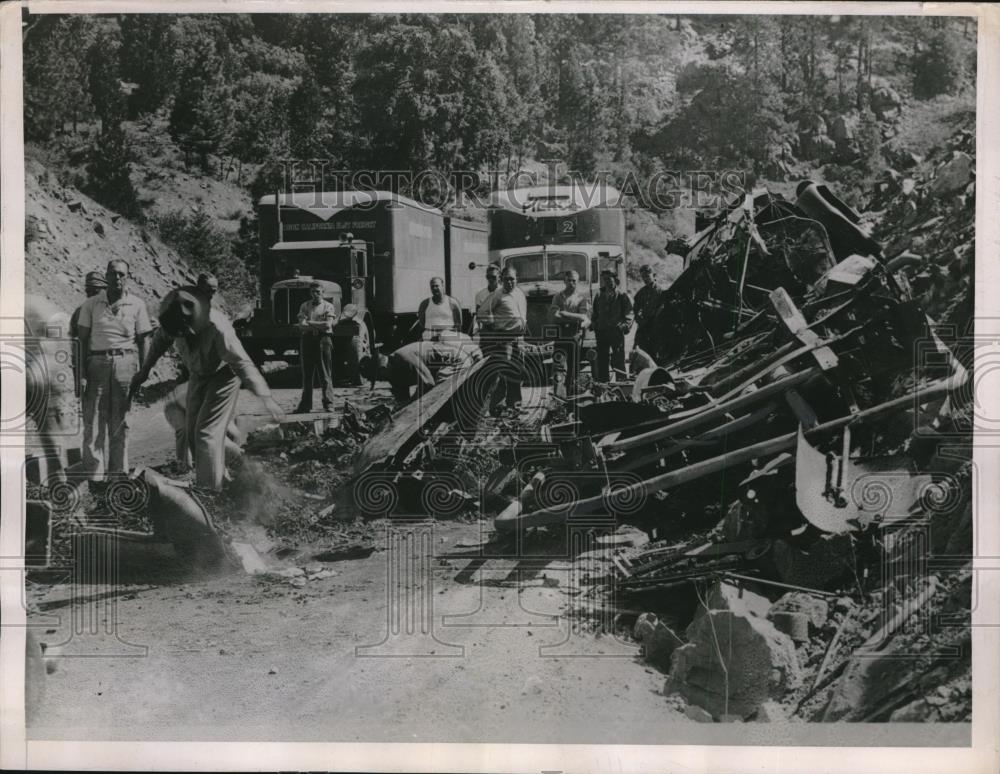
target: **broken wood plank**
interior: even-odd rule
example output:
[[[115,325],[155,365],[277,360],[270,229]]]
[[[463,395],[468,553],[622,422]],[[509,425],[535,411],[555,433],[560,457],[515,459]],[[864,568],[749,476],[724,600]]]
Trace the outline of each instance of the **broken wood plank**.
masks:
[[[769,296],[773,307],[788,330],[805,345],[817,345],[820,341],[819,336],[809,328],[803,313],[798,309],[785,289],[780,287],[772,291]],[[829,346],[821,345],[812,350],[812,355],[823,370],[829,370],[835,368],[838,364],[838,358]]]
[[[393,415],[387,428],[367,441],[356,458],[353,468],[354,475],[362,473],[378,462],[394,457],[409,450],[410,446],[418,442],[416,438],[423,426],[437,418],[459,392],[466,393],[470,380],[489,360],[483,359],[426,392]]]

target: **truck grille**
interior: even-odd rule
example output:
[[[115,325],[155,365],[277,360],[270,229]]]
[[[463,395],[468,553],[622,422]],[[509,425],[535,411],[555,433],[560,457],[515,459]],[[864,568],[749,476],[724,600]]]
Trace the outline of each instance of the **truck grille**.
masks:
[[[274,292],[273,301],[273,309],[275,324],[293,324],[297,322],[298,311],[302,303],[310,298],[309,288],[294,288],[292,289],[279,289]]]

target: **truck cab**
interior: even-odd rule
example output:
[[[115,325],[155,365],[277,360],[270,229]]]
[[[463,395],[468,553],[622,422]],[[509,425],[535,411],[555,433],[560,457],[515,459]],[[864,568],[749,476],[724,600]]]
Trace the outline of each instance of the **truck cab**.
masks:
[[[366,291],[368,246],[363,240],[354,240],[352,234],[345,234],[339,240],[278,241],[269,248],[274,280],[269,284],[267,300],[238,329],[243,344],[254,361],[260,363],[270,359],[282,359],[290,362],[297,357],[300,332],[296,326],[299,306],[310,297],[309,286],[314,281],[321,283],[323,298],[333,304],[340,316],[346,305],[353,304],[357,312],[358,322],[370,327]]]
[[[548,359],[557,333],[548,316],[553,297],[564,289],[564,274],[573,269],[579,276],[578,289],[593,300],[599,291],[600,271],[611,269],[618,278],[621,288],[626,289],[626,246],[624,213],[620,205],[621,194],[612,187],[578,182],[571,185],[555,185],[494,191],[488,212],[490,262],[517,270],[519,288],[524,292],[527,302],[527,337],[540,357]],[[581,365],[588,360],[587,351],[597,348],[593,332],[588,330],[582,343],[584,351]]]
[[[612,255],[606,250],[589,250],[586,246],[564,245],[553,249],[543,248],[539,251],[510,251],[500,257],[503,269],[510,266],[517,272],[518,285],[525,294],[528,304],[528,334],[530,338],[543,340],[554,338],[548,316],[553,297],[564,289],[564,276],[567,271],[574,270],[579,274],[578,291],[589,295],[592,302],[599,291],[600,272],[609,268],[617,274],[623,263],[622,255]],[[584,348],[597,346],[592,331],[588,330],[584,342]]]

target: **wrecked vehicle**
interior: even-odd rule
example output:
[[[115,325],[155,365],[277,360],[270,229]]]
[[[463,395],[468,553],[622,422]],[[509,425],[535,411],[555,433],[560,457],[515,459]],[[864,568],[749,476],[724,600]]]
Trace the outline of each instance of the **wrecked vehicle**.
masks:
[[[580,400],[570,421],[544,427],[543,436],[560,450],[536,471],[541,477],[527,497],[515,500],[494,522],[504,532],[561,523],[599,514],[613,517],[624,510],[658,524],[693,518],[714,523],[722,513],[725,541],[774,540],[772,560],[785,555],[779,577],[792,581],[796,557],[821,537],[866,531],[871,525],[902,518],[925,498],[942,497],[940,480],[921,471],[909,450],[933,435],[955,407],[952,402],[969,375],[938,337],[904,280],[882,262],[879,247],[858,227],[856,215],[822,186],[802,184],[795,205],[765,191],[748,197],[699,236],[686,260],[687,269],[664,294],[658,316],[665,328],[682,329],[686,335],[664,336],[657,366],[639,373],[626,400]],[[886,478],[887,470],[899,481],[887,504],[870,505],[865,487]]]

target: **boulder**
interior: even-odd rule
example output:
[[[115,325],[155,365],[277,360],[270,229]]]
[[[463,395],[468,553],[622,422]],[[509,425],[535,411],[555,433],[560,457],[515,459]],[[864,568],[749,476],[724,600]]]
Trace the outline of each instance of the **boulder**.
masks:
[[[711,714],[702,708],[694,705],[689,705],[685,707],[684,712],[685,716],[690,719],[697,722],[704,722],[708,723],[715,722]]]
[[[763,618],[742,609],[700,611],[687,630],[688,643],[675,649],[671,671],[665,686],[665,694],[678,693],[690,703],[698,705],[717,717],[734,715],[745,718],[755,713],[764,702],[781,697],[801,683],[801,672],[792,640]],[[728,596],[727,601],[733,605],[733,598]]]
[[[845,116],[837,116],[834,120],[830,127],[829,135],[836,144],[848,143],[854,139],[854,135],[852,126]]]
[[[809,638],[809,619],[806,614],[798,612],[779,611],[773,614],[770,618],[776,629],[787,635],[797,644],[808,642]]]
[[[972,181],[975,168],[975,161],[967,154],[960,151],[955,151],[952,158],[938,169],[937,174],[931,184],[931,192],[936,196],[941,196],[958,191],[966,187]]]
[[[758,709],[754,717],[755,722],[766,722],[770,723],[787,721],[787,717],[785,712],[781,705],[773,701],[766,701]]]
[[[818,159],[822,162],[826,162],[835,158],[837,151],[837,143],[827,135],[819,135],[812,138],[812,156]]]
[[[672,630],[652,613],[643,613],[638,618],[633,631],[635,638],[643,645],[643,654],[646,661],[665,670],[669,669],[673,651],[685,643]]]
[[[772,619],[775,613],[783,612],[800,613],[806,614],[810,625],[815,631],[821,628],[825,623],[829,615],[829,606],[826,600],[801,592],[790,592],[779,599],[768,609],[767,618]]]
[[[768,599],[760,595],[727,583],[716,583],[710,590],[706,598],[706,605],[711,610],[721,610],[753,615],[760,618],[766,618],[771,605]]]

